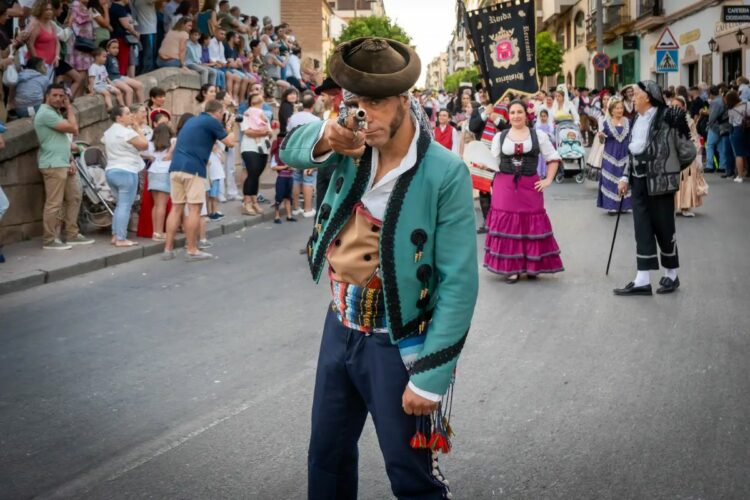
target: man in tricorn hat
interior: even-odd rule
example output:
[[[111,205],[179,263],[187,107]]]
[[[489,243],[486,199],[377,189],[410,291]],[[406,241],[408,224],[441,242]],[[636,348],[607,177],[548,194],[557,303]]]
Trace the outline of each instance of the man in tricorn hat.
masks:
[[[697,153],[692,142],[685,112],[677,108],[667,108],[661,89],[653,80],[639,82],[635,88],[634,103],[637,114],[632,130],[631,140],[629,145],[630,163],[619,183],[619,193],[623,197],[630,188],[635,229],[637,270],[636,278],[624,287],[613,290],[616,295],[652,295],[649,270],[659,270],[659,261],[665,270],[657,294],[673,293],[680,285],[677,270],[679,266],[675,224],[674,193],[679,189],[680,171],[691,164]]]
[[[420,75],[421,62],[412,48],[390,39],[362,38],[338,46],[329,63],[331,77],[345,90],[345,103],[366,112],[366,129],[360,130],[351,119],[343,125],[333,121],[299,127],[287,135],[280,154],[285,163],[299,169],[338,163],[307,248],[313,279],[318,280],[327,261],[333,298],[326,318],[319,356],[312,413],[312,430],[308,460],[308,494],[310,499],[357,498],[357,444],[368,412],[372,415],[394,495],[399,498],[451,498],[447,480],[437,466],[438,451],[449,452],[451,432],[448,417],[454,370],[468,332],[478,289],[477,255],[471,180],[465,164],[456,156],[432,141],[431,127],[409,91]]]

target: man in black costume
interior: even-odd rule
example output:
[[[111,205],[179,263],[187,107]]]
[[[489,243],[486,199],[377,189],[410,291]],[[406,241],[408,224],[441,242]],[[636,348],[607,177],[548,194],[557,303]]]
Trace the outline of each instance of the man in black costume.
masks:
[[[665,269],[664,277],[659,282],[658,295],[674,292],[680,285],[677,271],[679,264],[675,226],[674,193],[679,189],[680,171],[695,160],[696,150],[690,139],[690,132],[684,111],[667,107],[661,88],[655,82],[648,80],[639,83],[635,89],[634,101],[637,114],[633,125],[630,146],[630,163],[619,183],[619,192],[622,197],[631,188],[636,241],[637,273],[636,278],[625,286],[614,290],[615,295],[652,295],[649,270],[659,270],[659,261]]]

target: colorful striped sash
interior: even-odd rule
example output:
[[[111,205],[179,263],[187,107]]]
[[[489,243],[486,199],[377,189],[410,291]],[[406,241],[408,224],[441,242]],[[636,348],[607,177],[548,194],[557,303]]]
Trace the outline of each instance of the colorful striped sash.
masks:
[[[369,285],[364,287],[331,280],[331,287],[333,299],[332,308],[337,315],[340,322],[346,327],[365,333],[370,333],[376,331],[387,331],[387,325],[383,290],[378,279],[374,279]]]

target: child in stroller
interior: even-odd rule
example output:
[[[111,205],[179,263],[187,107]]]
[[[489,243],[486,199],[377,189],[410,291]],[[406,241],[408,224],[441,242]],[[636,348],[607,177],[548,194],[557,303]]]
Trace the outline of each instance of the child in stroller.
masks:
[[[562,162],[555,178],[556,182],[561,183],[565,177],[565,172],[578,171],[575,178],[577,183],[581,183],[585,180],[583,172],[583,167],[585,152],[579,126],[574,122],[572,117],[565,117],[570,119],[561,119],[562,118],[559,114],[556,118],[555,139],[558,152],[562,158]]]
[[[582,145],[574,130],[568,129],[562,135],[559,142],[558,149],[560,156],[566,159],[577,159],[582,157],[585,153]]]

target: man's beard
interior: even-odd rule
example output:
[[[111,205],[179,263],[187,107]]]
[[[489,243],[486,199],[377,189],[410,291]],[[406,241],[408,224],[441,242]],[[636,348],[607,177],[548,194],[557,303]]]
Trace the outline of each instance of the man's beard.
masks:
[[[390,130],[389,140],[393,139],[403,123],[405,116],[405,112],[402,107],[398,106],[396,114],[391,121],[389,126]]]

